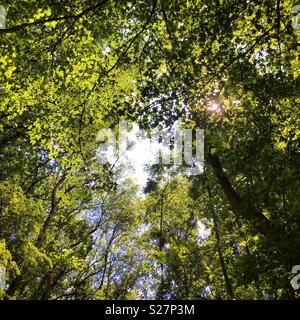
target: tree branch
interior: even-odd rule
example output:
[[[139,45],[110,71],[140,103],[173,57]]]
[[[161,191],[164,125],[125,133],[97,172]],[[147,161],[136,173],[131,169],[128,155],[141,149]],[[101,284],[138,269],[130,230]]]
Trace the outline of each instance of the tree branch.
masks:
[[[271,237],[273,229],[270,220],[266,218],[266,216],[259,212],[253,207],[249,209],[245,207],[244,203],[233,187],[226,175],[220,162],[218,156],[214,155],[209,151],[208,156],[208,160],[212,167],[215,173],[225,195],[234,213],[239,216],[247,220],[262,234],[268,237]]]
[[[57,212],[57,206],[58,202],[57,197],[57,192],[60,186],[62,185],[66,178],[66,174],[64,174],[58,181],[55,185],[52,191],[51,200],[51,209],[49,214],[46,220],[43,225],[43,226],[39,234],[38,238],[36,242],[36,246],[39,248],[42,246],[46,239],[46,235],[47,229],[48,229],[51,222],[55,216]]]
[[[5,34],[17,32],[25,28],[34,26],[50,22],[60,21],[73,19],[77,20],[93,11],[98,9],[107,4],[110,0],[104,0],[99,3],[95,4],[95,5],[88,8],[87,8],[78,14],[76,15],[72,15],[61,17],[56,17],[37,20],[32,22],[28,22],[12,27],[4,29],[0,29],[0,35]]]

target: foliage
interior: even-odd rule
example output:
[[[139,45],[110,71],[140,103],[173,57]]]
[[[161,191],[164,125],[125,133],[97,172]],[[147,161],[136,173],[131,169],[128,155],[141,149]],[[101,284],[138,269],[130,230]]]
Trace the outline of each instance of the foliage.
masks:
[[[300,297],[290,286],[292,267],[299,263],[300,202],[299,198],[300,80],[299,44],[300,31],[291,26],[291,9],[296,3],[291,0],[278,1],[176,0],[97,1],[87,0],[37,2],[26,0],[2,0],[7,12],[6,28],[0,30],[0,263],[6,270],[8,289],[0,291],[0,299],[140,299],[147,298],[170,299],[288,299]],[[175,174],[165,167],[153,167],[143,195],[131,179],[122,179],[122,173],[130,167],[116,168],[103,159],[96,161],[97,132],[105,127],[118,131],[118,122],[125,119],[134,121],[148,131],[156,127],[171,127],[179,118],[186,129],[205,129],[205,171],[201,176],[187,177],[179,170]]]

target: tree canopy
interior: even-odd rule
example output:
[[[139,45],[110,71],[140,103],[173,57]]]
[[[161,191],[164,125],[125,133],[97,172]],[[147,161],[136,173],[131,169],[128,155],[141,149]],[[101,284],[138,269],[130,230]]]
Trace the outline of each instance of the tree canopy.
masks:
[[[0,288],[0,299],[297,299],[300,293],[291,286],[293,266],[300,264],[300,170],[299,144],[300,138],[300,25],[293,23],[294,0],[119,0],[53,0],[42,2],[31,0],[2,0],[1,4],[6,10],[6,20],[0,32],[0,263],[5,269],[7,288]],[[177,171],[161,164],[148,167],[148,182],[143,190],[133,179],[122,179],[122,173],[129,170],[130,163],[117,167],[105,159],[97,160],[97,133],[104,128],[118,133],[120,120],[132,121],[148,132],[157,128],[170,128],[179,120],[183,129],[204,129],[205,138],[203,174],[188,177],[180,167]]]

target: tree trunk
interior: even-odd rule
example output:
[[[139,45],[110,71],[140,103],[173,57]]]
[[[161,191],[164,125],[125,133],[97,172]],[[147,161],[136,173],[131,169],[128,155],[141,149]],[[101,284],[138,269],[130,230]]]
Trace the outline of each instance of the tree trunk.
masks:
[[[209,150],[208,156],[208,160],[212,167],[214,171],[224,193],[233,211],[236,215],[241,217],[247,220],[262,234],[267,237],[272,237],[272,225],[271,221],[266,218],[262,213],[257,211],[255,207],[248,208],[237,193],[231,184],[229,180],[225,174],[221,164],[218,157],[214,155]]]
[[[216,238],[216,243],[217,251],[224,279],[226,288],[227,295],[229,299],[233,299],[234,295],[232,285],[229,277],[228,274],[224,258],[221,249],[221,242],[219,229],[218,225],[217,216],[215,212],[215,210],[211,203],[212,197],[209,185],[207,183],[207,188],[210,201],[210,206],[213,219],[214,228],[213,228]]]
[[[57,197],[57,192],[58,188],[62,185],[66,178],[66,177],[65,173],[59,180],[54,187],[52,191],[51,200],[51,209],[49,214],[47,218],[44,223],[42,228],[37,239],[36,244],[37,247],[40,248],[46,240],[46,235],[47,229],[48,229],[51,222],[55,216],[57,212],[57,206],[58,202]]]

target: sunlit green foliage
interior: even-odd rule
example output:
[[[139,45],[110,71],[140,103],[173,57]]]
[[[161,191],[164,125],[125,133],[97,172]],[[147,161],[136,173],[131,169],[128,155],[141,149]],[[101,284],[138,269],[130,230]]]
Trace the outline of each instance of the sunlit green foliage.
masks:
[[[0,30],[0,263],[6,270],[7,290],[0,289],[0,299],[140,299],[144,298],[185,299],[283,299],[300,297],[290,286],[292,266],[299,264],[300,200],[299,194],[300,84],[299,42],[300,31],[291,26],[293,1],[159,0],[116,1],[102,0],[46,1],[4,0],[0,2],[7,10],[6,28]],[[97,143],[96,134],[102,128],[117,129],[118,122],[123,119],[137,121],[143,129],[172,125],[179,118],[186,128],[205,129],[205,172],[200,176],[168,175],[166,168],[160,168],[152,175],[142,197],[133,181],[121,179],[122,173],[104,161],[98,162],[96,158]]]

